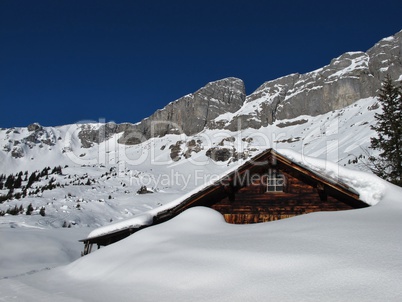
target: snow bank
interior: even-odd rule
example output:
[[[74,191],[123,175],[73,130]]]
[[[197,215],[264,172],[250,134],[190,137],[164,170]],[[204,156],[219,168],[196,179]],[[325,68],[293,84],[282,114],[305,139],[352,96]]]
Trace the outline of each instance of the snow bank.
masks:
[[[273,222],[248,225],[232,225],[225,223],[221,215],[210,208],[191,208],[166,223],[145,229],[117,243],[92,253],[62,268],[40,273],[22,280],[10,280],[10,282],[23,282],[25,286],[39,292],[32,295],[31,301],[37,301],[45,294],[86,301],[174,301],[296,301],[398,301],[402,295],[402,271],[400,229],[402,225],[402,208],[387,202],[387,207],[372,207],[353,211],[321,212]],[[386,201],[401,196],[402,190],[389,185],[386,189]],[[18,296],[9,282],[5,285],[0,283],[0,291]]]
[[[402,189],[364,173],[355,173],[332,164],[322,165],[323,161],[318,161],[281,150],[283,154],[320,171],[333,172],[333,177],[347,175],[347,183],[374,201],[380,200],[379,195],[373,196],[372,186],[380,190],[381,202],[378,206],[351,211],[319,212],[278,221],[249,225],[228,225],[219,213],[211,209],[199,207],[193,208],[166,222],[140,231],[129,237],[114,244],[96,251],[66,266],[21,277],[0,280],[0,291],[4,299],[13,297],[20,301],[134,301],[220,301],[343,301],[399,301],[402,294],[402,260],[401,256],[402,244],[400,232],[402,225]],[[45,243],[44,238],[36,237],[38,246]]]
[[[60,228],[58,229],[43,229],[30,227],[28,228],[22,225],[10,224],[11,227],[6,228],[3,224],[0,229],[1,239],[0,268],[0,280],[4,278],[10,278],[21,275],[31,274],[69,263],[80,257],[83,244],[78,242],[77,237],[88,232],[87,228],[73,229]]]

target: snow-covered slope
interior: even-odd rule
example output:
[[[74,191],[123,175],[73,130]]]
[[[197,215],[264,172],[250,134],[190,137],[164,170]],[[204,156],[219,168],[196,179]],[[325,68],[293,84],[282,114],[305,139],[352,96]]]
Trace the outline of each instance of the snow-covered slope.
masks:
[[[370,174],[361,173],[354,176],[351,171],[350,180],[360,184],[368,190],[373,183],[381,199],[380,203],[373,207],[353,211],[333,212],[321,212],[273,222],[250,225],[228,225],[219,213],[207,208],[193,208],[163,224],[146,229],[113,245],[103,248],[68,265],[24,276],[0,280],[0,291],[4,301],[134,301],[262,301],[278,300],[289,301],[399,301],[402,294],[401,238],[399,230],[402,226],[402,190]],[[44,243],[43,237],[28,237],[23,239],[27,247],[33,239]],[[324,169],[325,165],[316,162],[316,168]],[[61,240],[56,238],[54,246]]]
[[[66,223],[74,227],[97,227],[128,218],[145,211],[159,207],[214,179],[229,169],[252,156],[268,148],[295,150],[306,155],[327,160],[356,169],[365,169],[363,157],[356,163],[356,158],[365,153],[369,144],[369,138],[374,135],[370,127],[374,120],[374,113],[379,110],[375,98],[367,98],[359,101],[348,107],[318,116],[300,116],[294,119],[277,121],[272,125],[255,130],[249,129],[233,132],[227,130],[207,129],[194,136],[170,135],[151,139],[139,145],[128,146],[117,143],[118,135],[114,135],[101,143],[82,149],[78,135],[81,125],[64,126],[59,128],[44,128],[40,131],[55,133],[54,137],[61,137],[61,140],[56,139],[53,145],[36,144],[23,148],[24,156],[20,158],[9,158],[3,151],[2,173],[6,175],[22,172],[22,187],[14,190],[12,198],[0,204],[0,211],[6,211],[15,207],[24,207],[23,213],[31,203],[35,210],[31,216],[24,215],[0,217],[0,224],[7,224],[12,221],[27,221],[36,226],[60,227]],[[21,141],[30,133],[26,128],[2,131],[0,135],[9,139]],[[29,176],[36,171],[36,175],[40,175],[45,167],[50,167],[48,174],[43,176],[24,192]],[[227,161],[214,161],[211,156],[218,151],[226,152]],[[142,185],[155,192],[151,194],[136,194]],[[61,174],[51,174],[52,169],[59,166],[63,169]],[[39,211],[44,206],[46,211],[46,217],[39,216]],[[10,192],[4,186],[0,193],[3,197]],[[95,129],[99,125],[91,125]]]

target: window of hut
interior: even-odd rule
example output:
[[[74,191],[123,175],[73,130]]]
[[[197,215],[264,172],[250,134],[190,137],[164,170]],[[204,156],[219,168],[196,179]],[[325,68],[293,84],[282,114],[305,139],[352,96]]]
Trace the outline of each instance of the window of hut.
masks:
[[[268,175],[267,173],[266,184],[267,192],[282,192],[284,191],[285,183],[285,178],[283,174],[279,173],[275,170],[269,170]]]

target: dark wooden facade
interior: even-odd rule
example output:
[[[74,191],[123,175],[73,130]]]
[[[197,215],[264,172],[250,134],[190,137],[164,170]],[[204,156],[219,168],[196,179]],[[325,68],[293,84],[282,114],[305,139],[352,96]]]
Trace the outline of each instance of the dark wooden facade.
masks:
[[[162,223],[176,216],[188,208],[196,206],[205,206],[210,207],[220,212],[228,223],[246,224],[271,221],[319,211],[330,211],[347,210],[365,207],[369,206],[359,199],[358,193],[338,179],[333,179],[315,172],[304,166],[296,163],[272,149],[268,149],[245,163],[235,171],[229,173],[217,182],[205,187],[175,206],[157,214],[154,218],[153,225]],[[84,255],[89,253],[93,244],[102,245],[107,245],[121,240],[142,228],[128,228],[94,238],[80,240],[85,243]]]
[[[266,176],[261,175],[261,181],[245,187],[238,190],[232,198],[227,197],[220,200],[211,206],[214,209],[221,213],[225,218],[228,223],[243,224],[272,221],[318,211],[333,211],[354,209],[351,205],[345,203],[331,196],[324,198],[319,196],[318,189],[306,184],[300,180],[287,173],[278,171],[284,178],[285,182],[282,192],[268,192],[267,187],[268,181]]]

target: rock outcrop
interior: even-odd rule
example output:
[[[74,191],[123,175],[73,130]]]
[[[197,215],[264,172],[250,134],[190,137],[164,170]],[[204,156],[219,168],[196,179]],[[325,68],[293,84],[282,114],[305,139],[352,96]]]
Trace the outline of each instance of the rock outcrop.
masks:
[[[119,124],[109,123],[101,126],[95,129],[89,125],[82,125],[82,129],[78,135],[84,148],[89,148],[95,143],[100,143],[110,138],[112,135],[123,132],[118,142],[124,144],[130,145],[140,143],[152,137],[163,136],[167,134],[183,134],[190,135],[198,133],[206,127],[207,123],[223,113],[234,112],[241,108],[246,98],[245,87],[242,80],[235,78],[226,78],[224,79],[209,83],[204,87],[175,101],[170,103],[162,109],[158,110],[149,117],[136,124]]]
[[[116,124],[111,122],[99,126],[95,128],[90,124],[83,124],[79,133],[78,132],[78,137],[80,140],[83,148],[88,148],[93,147],[94,143],[98,144],[103,142],[109,139],[114,135],[125,131],[130,128],[133,124],[126,123],[120,124]]]
[[[372,96],[376,96],[384,78],[388,74],[394,79],[399,80],[402,73],[402,31],[393,36],[383,39],[366,52],[348,52],[332,60],[329,65],[314,71],[304,74],[292,74],[263,84],[255,92],[248,96],[242,108],[233,114],[224,114],[209,122],[208,127],[214,129],[228,129],[233,131],[252,127],[256,129],[271,124],[277,120],[289,119],[304,115],[314,116],[345,107],[360,99]]]
[[[221,114],[229,112],[234,112],[240,109],[244,102],[246,97],[244,84],[242,80],[235,78],[227,78],[209,83],[204,87],[192,94],[187,95],[175,101],[170,103],[164,108],[155,112],[154,114],[138,123],[127,127],[119,141],[120,143],[131,144],[135,144],[148,139],[152,137],[163,136],[167,134],[183,134],[190,135],[198,133],[206,127],[207,123]]]

